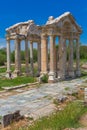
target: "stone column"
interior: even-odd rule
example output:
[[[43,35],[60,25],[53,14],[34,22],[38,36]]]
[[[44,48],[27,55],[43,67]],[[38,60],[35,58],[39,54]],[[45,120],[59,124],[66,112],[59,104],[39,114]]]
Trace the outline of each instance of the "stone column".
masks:
[[[55,43],[55,36],[54,38],[54,62],[55,74],[56,78],[57,76],[57,49]]]
[[[80,68],[80,55],[79,48],[80,50],[79,38],[76,40],[76,76],[80,76],[81,75]]]
[[[67,50],[66,39],[64,39],[64,61],[65,67],[64,65],[65,69],[64,71],[65,75],[65,79],[67,76]]]
[[[49,71],[49,65],[48,54],[48,41],[47,43],[46,49],[47,55],[47,71]]]
[[[68,67],[69,71],[69,77],[72,77],[72,79],[75,75],[74,74],[73,61],[73,39],[70,39],[69,42],[69,69]]]
[[[10,40],[7,40],[7,73],[6,77],[10,78],[11,72],[11,65],[10,52]]]
[[[20,76],[21,74],[21,61],[20,48],[20,41],[17,37],[15,40],[15,71],[14,72],[15,76]]]
[[[38,53],[38,77],[40,75],[41,67],[41,43],[38,43],[37,45],[38,47],[38,51],[37,49]]]
[[[26,70],[26,74],[28,77],[29,73],[29,52],[28,43],[28,39],[25,39],[25,58]]]
[[[65,45],[66,40],[61,36],[59,38],[59,68],[58,75],[58,79],[62,79],[61,80],[65,79],[66,71],[66,43]]]
[[[51,35],[50,38],[50,68],[49,77],[48,81],[52,83],[55,82],[55,64],[54,61],[55,63],[54,57],[55,59],[54,54],[54,48],[55,50],[54,46],[55,42],[54,44],[54,36]]]
[[[34,76],[34,72],[33,59],[33,41],[30,41],[30,69],[31,67],[30,71],[32,72],[30,72],[32,76]]]
[[[48,61],[47,56],[48,58],[47,45],[47,36],[43,35],[41,37],[41,75],[49,73],[48,72],[48,66],[47,68],[48,64]]]

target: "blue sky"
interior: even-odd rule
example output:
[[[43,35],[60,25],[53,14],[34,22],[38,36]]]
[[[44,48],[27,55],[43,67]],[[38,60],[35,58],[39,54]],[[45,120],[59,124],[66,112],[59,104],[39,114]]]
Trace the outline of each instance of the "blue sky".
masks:
[[[49,16],[52,16],[57,17],[63,13],[69,11],[72,13],[76,20],[79,25],[81,25],[81,26],[83,30],[83,34],[81,36],[81,43],[83,44],[87,44],[87,0],[42,0],[44,1],[40,0],[1,0],[0,3],[0,47],[5,46],[6,46],[5,35],[5,29],[10,26],[18,22],[26,21],[30,19],[32,19],[36,22],[35,23],[40,25],[45,24]]]

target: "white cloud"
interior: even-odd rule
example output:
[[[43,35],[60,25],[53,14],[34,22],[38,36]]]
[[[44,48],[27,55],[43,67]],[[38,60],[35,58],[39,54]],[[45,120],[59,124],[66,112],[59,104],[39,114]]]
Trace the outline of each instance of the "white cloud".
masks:
[[[6,39],[4,38],[0,38],[0,48],[6,47]]]
[[[0,49],[1,49],[5,47],[6,46],[2,46],[1,44]]]

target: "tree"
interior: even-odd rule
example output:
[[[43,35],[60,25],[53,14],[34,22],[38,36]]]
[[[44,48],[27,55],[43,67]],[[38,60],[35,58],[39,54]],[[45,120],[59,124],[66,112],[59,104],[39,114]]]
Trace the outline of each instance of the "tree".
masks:
[[[1,50],[0,48],[0,65],[4,65],[6,61],[6,48],[2,48]]]

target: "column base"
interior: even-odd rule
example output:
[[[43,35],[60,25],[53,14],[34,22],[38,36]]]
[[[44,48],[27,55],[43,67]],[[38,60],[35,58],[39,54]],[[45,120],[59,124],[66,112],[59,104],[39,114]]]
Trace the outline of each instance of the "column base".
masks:
[[[74,78],[75,76],[75,75],[74,71],[69,71],[68,75],[70,76],[68,77]]]
[[[76,76],[79,76],[77,77],[81,76],[81,71],[80,70],[76,70]]]
[[[31,74],[29,72],[25,72],[25,75],[28,76]]]
[[[21,72],[19,70],[15,70],[14,73],[14,77],[16,77],[21,76]]]
[[[58,72],[58,80],[64,80],[65,78],[65,74],[61,73],[63,72]]]
[[[41,76],[48,74],[48,71],[44,71],[43,73],[41,70],[40,75]]]
[[[40,77],[40,71],[38,71],[35,76],[38,77]]]
[[[30,72],[29,74],[29,70],[30,69],[26,68],[25,73],[26,76],[29,76]]]
[[[34,72],[30,72],[30,76],[34,77],[32,76],[34,76]]]
[[[48,82],[51,83],[55,83],[56,82],[55,79],[55,73],[54,72],[50,72],[49,75]]]
[[[7,71],[6,74],[7,72],[6,77],[7,78],[12,78],[12,75],[11,71]]]

